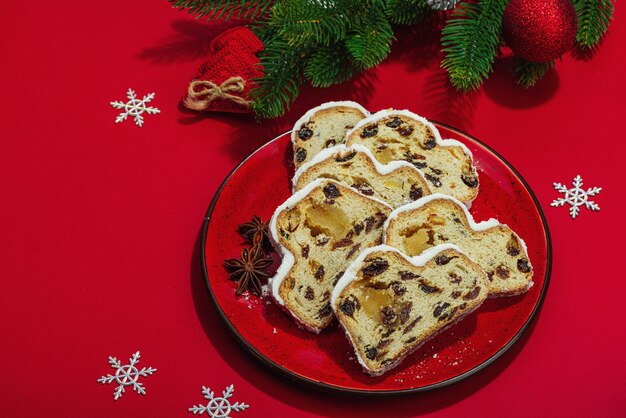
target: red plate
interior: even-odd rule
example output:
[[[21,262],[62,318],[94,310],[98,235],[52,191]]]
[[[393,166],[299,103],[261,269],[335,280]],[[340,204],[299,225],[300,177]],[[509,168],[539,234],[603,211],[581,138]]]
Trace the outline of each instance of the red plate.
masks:
[[[235,296],[236,283],[228,278],[222,264],[225,259],[238,257],[245,243],[237,233],[237,225],[249,221],[254,213],[267,221],[279,205],[290,196],[293,171],[289,149],[291,144],[289,132],[281,135],[258,149],[235,168],[222,184],[210,205],[204,222],[202,245],[204,270],[209,292],[221,315],[238,340],[259,360],[291,378],[323,389],[362,394],[387,394],[422,391],[454,383],[479,371],[500,356],[518,340],[539,309],[548,287],[551,264],[551,248],[548,228],[542,211],[532,191],[516,170],[494,151],[481,142],[450,127],[437,123],[443,138],[455,138],[468,146],[473,153],[480,177],[480,192],[470,211],[477,221],[493,217],[513,228],[526,242],[534,269],[534,285],[526,294],[514,297],[487,300],[480,309],[429,342],[409,357],[398,367],[380,377],[372,378],[363,373],[343,332],[336,324],[318,335],[300,330],[291,319],[274,304],[251,295]]]

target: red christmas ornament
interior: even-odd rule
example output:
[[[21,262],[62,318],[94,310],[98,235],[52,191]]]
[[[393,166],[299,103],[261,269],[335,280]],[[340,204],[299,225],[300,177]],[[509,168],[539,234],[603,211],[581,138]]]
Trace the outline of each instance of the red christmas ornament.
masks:
[[[554,60],[572,48],[575,42],[577,30],[577,17],[572,0],[511,0],[504,11],[502,33],[505,40],[514,53],[528,61],[537,62],[546,62]]]
[[[200,66],[196,75],[189,85],[187,94],[183,97],[183,103],[187,108],[198,111],[217,111],[237,113],[246,113],[251,112],[251,103],[247,96],[254,85],[253,79],[263,76],[262,68],[259,64],[259,59],[255,54],[262,51],[264,47],[263,43],[247,28],[242,26],[229,29],[212,40],[209,47],[210,55],[207,61]]]

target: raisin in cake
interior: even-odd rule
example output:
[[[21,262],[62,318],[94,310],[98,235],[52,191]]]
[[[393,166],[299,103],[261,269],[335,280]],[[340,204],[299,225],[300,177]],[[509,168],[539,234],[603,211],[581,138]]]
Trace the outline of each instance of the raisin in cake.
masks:
[[[299,325],[313,332],[319,332],[333,321],[330,297],[333,287],[351,262],[364,249],[381,243],[384,223],[392,209],[382,201],[360,194],[356,190],[329,179],[317,179],[296,193],[277,209],[270,222],[270,232],[278,253],[282,255],[282,262],[270,284],[273,299],[294,317]]]
[[[404,160],[413,164],[420,170],[431,185],[433,192],[450,194],[469,206],[478,193],[479,180],[473,163],[471,151],[459,141],[450,139],[442,140],[437,128],[424,118],[405,110],[382,110],[358,122],[353,129],[348,132],[346,145],[362,144],[368,147],[380,162],[385,163],[395,160]]]
[[[382,245],[365,250],[344,274],[333,291],[331,305],[355,350],[358,360],[368,374],[378,376],[396,366],[408,355],[432,337],[458,321],[477,308],[487,297],[486,275],[480,267],[453,245],[445,244],[426,250],[422,256],[410,258],[392,247]]]
[[[385,243],[399,249],[412,256],[419,254],[426,248],[442,243],[450,242],[458,246],[487,273],[490,297],[517,295],[526,292],[532,285],[532,268],[524,241],[509,227],[492,219],[477,224],[463,204],[452,197],[440,194],[433,194],[399,208],[391,214],[385,226]]]
[[[296,169],[306,162],[312,159],[316,154],[322,150],[345,142],[345,135],[348,130],[354,127],[357,122],[369,115],[368,111],[359,104],[351,101],[327,102],[306,112],[295,124],[291,134],[294,156],[294,162]]]
[[[430,189],[423,176],[413,165],[404,161],[392,161],[385,165],[378,162],[373,156],[368,148],[358,144],[351,147],[340,145],[326,149],[317,154],[312,160],[300,167],[292,181],[294,191],[300,190],[312,181],[318,178],[330,178],[352,187],[367,196],[372,196],[384,201],[394,208],[415,200],[430,194]]]

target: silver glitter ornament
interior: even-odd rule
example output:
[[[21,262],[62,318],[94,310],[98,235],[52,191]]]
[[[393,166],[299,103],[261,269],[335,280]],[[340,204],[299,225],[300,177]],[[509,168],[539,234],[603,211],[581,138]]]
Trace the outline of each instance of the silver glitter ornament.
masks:
[[[427,3],[432,9],[442,11],[453,9],[458,4],[460,0],[426,0]]]

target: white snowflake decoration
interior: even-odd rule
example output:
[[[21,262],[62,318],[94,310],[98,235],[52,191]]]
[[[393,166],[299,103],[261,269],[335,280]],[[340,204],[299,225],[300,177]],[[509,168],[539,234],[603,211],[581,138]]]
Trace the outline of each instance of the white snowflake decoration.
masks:
[[[117,116],[115,123],[119,123],[125,121],[129,115],[134,116],[134,123],[141,128],[144,122],[143,113],[150,114],[157,114],[161,111],[155,107],[147,107],[146,104],[150,102],[155,96],[155,92],[144,96],[141,100],[137,99],[135,91],[129,88],[127,94],[128,101],[126,103],[119,101],[110,102],[110,105],[116,109],[124,109],[124,111]]]
[[[590,188],[585,191],[582,187],[583,181],[580,175],[577,175],[574,179],[573,184],[573,188],[569,189],[565,186],[559,183],[554,183],[554,188],[561,193],[565,193],[565,196],[554,200],[551,204],[551,206],[556,207],[564,206],[566,203],[570,205],[570,215],[574,220],[579,213],[580,207],[584,205],[588,210],[595,211],[599,211],[600,207],[594,202],[589,200],[589,197],[597,195],[603,189],[599,187]]]
[[[204,405],[195,405],[188,410],[194,414],[193,415],[206,413],[213,418],[225,418],[229,417],[232,411],[237,412],[243,411],[250,406],[246,404],[237,402],[232,404],[228,399],[231,398],[234,391],[234,385],[231,384],[224,389],[222,393],[222,397],[215,397],[214,393],[208,388],[203,386],[202,391],[205,399],[209,400],[206,406]]]
[[[139,350],[129,359],[129,365],[122,366],[120,361],[113,357],[109,357],[109,363],[113,369],[117,369],[115,375],[109,374],[98,379],[98,382],[104,384],[109,384],[114,381],[118,383],[113,395],[115,400],[119,399],[125,391],[125,387],[132,385],[134,391],[141,395],[145,395],[145,389],[142,383],[138,382],[139,377],[145,377],[151,375],[158,370],[151,367],[139,370],[134,366],[139,362],[140,356]]]

